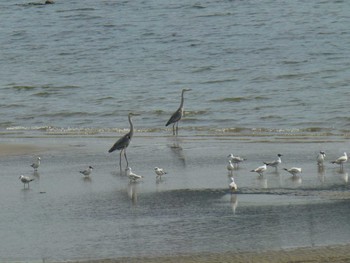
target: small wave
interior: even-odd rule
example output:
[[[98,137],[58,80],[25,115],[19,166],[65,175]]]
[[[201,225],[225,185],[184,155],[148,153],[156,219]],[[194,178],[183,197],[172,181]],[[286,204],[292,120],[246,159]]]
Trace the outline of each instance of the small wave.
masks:
[[[256,100],[265,100],[268,98],[261,96],[250,96],[248,97],[234,97],[224,98],[220,99],[212,100],[212,102],[240,102]]]

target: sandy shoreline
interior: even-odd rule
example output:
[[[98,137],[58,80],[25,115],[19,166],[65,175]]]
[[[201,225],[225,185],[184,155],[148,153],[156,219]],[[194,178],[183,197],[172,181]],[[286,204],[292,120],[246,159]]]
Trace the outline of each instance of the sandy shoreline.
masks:
[[[39,153],[46,150],[47,148],[44,147],[27,144],[6,143],[0,143],[0,156],[7,156],[12,155],[10,156],[17,155],[21,155],[34,154]]]
[[[331,262],[335,263],[346,262],[350,262],[350,245],[340,245],[336,246],[315,247],[305,248],[300,248],[284,250],[256,252],[241,252],[235,253],[231,252],[219,253],[206,253],[190,255],[169,256],[151,257],[137,257],[113,259],[88,260],[70,261],[65,262],[86,263],[132,263],[136,262],[151,263],[179,262],[186,263],[211,263],[218,262],[223,263],[227,262],[244,263],[248,262],[253,263],[280,263],[303,262]]]

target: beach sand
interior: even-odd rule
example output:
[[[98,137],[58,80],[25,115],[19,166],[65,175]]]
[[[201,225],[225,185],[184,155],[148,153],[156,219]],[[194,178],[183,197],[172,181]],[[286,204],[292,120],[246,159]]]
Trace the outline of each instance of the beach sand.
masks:
[[[1,143],[0,146],[0,156],[8,156],[21,155],[34,154],[39,153],[45,150],[45,148],[43,147],[27,144],[20,144],[12,143],[14,144],[6,143]]]
[[[244,252],[234,253],[228,252],[224,253],[220,253],[185,255],[158,257],[140,257],[130,258],[108,259],[92,260],[70,261],[68,262],[85,263],[134,263],[138,262],[149,263],[216,263],[218,262],[223,263],[227,262],[244,263],[294,263],[309,262],[317,263],[330,262],[335,263],[346,262],[350,262],[350,245],[337,246],[314,247],[306,248],[300,248],[274,251],[252,252]]]

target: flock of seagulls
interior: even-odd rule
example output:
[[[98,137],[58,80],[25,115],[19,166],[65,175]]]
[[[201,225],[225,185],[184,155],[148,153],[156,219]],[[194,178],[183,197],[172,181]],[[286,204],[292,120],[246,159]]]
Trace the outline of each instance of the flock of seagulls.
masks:
[[[233,175],[233,171],[238,167],[238,163],[242,162],[247,159],[240,157],[235,156],[231,153],[228,157],[228,161],[227,168],[231,181],[229,184],[229,188],[232,192],[237,191],[238,187],[234,180]],[[269,166],[273,167],[277,170],[280,165],[281,165],[282,161],[281,157],[284,155],[278,153],[277,159],[271,162],[262,162],[264,164],[250,171],[255,172],[259,174],[260,177],[263,177],[265,172]],[[282,168],[286,171],[291,174],[293,178],[297,178],[302,172],[302,168],[298,167],[292,167],[290,168]],[[335,160],[330,162],[333,164],[338,164],[342,171],[344,163],[349,159],[345,151],[344,154]],[[324,162],[326,157],[325,151],[320,151],[316,158],[317,164],[320,168],[324,166]],[[236,163],[237,167],[233,165],[233,160],[237,160]]]

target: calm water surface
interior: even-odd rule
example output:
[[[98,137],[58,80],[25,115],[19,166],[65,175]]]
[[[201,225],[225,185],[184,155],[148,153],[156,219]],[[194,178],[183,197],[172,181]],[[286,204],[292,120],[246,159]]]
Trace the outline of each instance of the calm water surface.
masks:
[[[179,105],[181,88],[193,88],[186,96],[185,109],[188,113],[182,125],[188,132],[211,133],[249,131],[253,129],[273,131],[314,131],[341,134],[349,132],[349,120],[347,114],[349,63],[350,48],[349,37],[350,4],[346,1],[178,1],[174,4],[161,1],[59,1],[54,5],[35,5],[20,1],[0,1],[0,15],[2,19],[1,38],[0,106],[2,114],[0,125],[1,130],[35,130],[39,128],[76,129],[102,129],[125,128],[127,111],[143,112],[136,127],[141,131],[162,132],[169,116]]]

